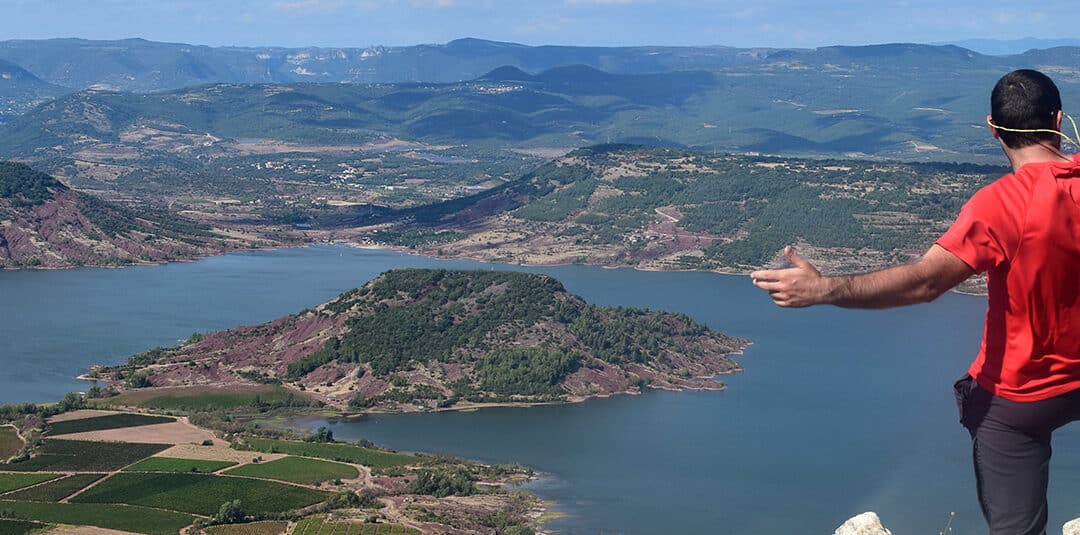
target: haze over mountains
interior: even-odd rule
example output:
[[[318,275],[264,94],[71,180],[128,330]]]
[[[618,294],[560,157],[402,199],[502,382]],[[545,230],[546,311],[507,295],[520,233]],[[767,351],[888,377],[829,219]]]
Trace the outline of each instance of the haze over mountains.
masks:
[[[1038,67],[1051,73],[1061,84],[1067,101],[1076,100],[1080,48],[1062,47],[1007,56],[988,56],[952,45],[899,44],[798,49],[744,49],[725,47],[604,47],[529,46],[464,38],[441,45],[358,48],[275,48],[211,47],[130,39],[117,41],[57,40],[0,42],[0,60],[11,64],[0,84],[0,120],[7,120],[64,91],[92,89],[33,111],[3,133],[2,155],[28,157],[75,131],[95,142],[103,131],[117,137],[130,125],[164,120],[185,131],[219,137],[254,136],[295,140],[330,137],[360,130],[375,130],[414,140],[515,143],[530,146],[577,146],[607,142],[633,142],[714,150],[878,155],[904,159],[973,160],[997,150],[979,128],[989,87],[1000,73],[1019,67]],[[274,129],[242,121],[236,109],[279,115]],[[49,128],[60,113],[65,119],[64,129]],[[84,114],[87,107],[104,110],[102,116]],[[290,84],[287,90],[251,84]],[[173,91],[148,97],[128,93]],[[92,132],[79,125],[87,121],[97,124]],[[51,129],[52,136],[26,130]],[[120,119],[108,110],[123,109]],[[199,99],[198,107],[183,99]]]
[[[877,155],[899,159],[977,161],[998,151],[981,128],[988,89],[1001,73],[1017,67],[1039,67],[1053,74],[1061,84],[1067,101],[1076,101],[1080,48],[1057,48],[1004,57],[982,55],[959,47],[904,44],[803,49],[533,47],[463,38],[444,45],[362,49],[215,48],[132,40],[104,42],[67,39],[0,42],[0,58],[14,62],[45,81],[24,92],[23,107],[38,101],[58,84],[73,88],[93,87],[32,110],[3,128],[0,156],[33,158],[70,152],[72,145],[119,141],[132,128],[149,124],[179,133],[220,138],[261,137],[300,142],[336,143],[364,132],[385,133],[405,140],[438,143],[492,143],[499,147],[576,147],[595,143],[625,142],[717,150],[842,155]],[[125,91],[168,90],[147,95]]]

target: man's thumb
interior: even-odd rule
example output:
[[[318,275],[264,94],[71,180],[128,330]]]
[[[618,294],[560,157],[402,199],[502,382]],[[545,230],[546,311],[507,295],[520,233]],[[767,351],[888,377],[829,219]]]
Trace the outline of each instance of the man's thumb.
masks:
[[[792,264],[797,267],[807,269],[814,269],[811,263],[795,251],[794,247],[790,246],[786,246],[784,252],[785,255]]]

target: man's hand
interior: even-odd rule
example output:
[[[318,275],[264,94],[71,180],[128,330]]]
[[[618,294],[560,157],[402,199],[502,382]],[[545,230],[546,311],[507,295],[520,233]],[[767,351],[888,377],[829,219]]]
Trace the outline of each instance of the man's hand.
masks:
[[[916,262],[865,274],[828,277],[822,276],[813,265],[799,255],[790,247],[786,247],[784,253],[795,267],[784,269],[755,271],[751,275],[756,286],[767,291],[776,304],[783,307],[803,307],[819,304],[829,304],[850,308],[888,308],[932,301],[975,273],[965,262],[936,243]]]
[[[776,304],[782,307],[804,307],[824,303],[829,293],[829,281],[808,261],[796,252],[791,246],[786,246],[784,254],[794,267],[785,269],[753,271],[751,275],[754,285],[769,292],[770,296]]]

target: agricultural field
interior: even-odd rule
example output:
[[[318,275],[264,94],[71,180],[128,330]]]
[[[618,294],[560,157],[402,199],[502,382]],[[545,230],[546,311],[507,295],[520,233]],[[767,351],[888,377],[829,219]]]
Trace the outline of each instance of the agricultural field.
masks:
[[[383,451],[342,443],[315,443],[254,438],[250,438],[245,441],[255,451],[270,453],[281,453],[353,463],[374,468],[380,468],[413,464],[421,461],[419,457],[412,455]]]
[[[71,500],[78,503],[119,503],[152,507],[205,515],[214,515],[224,502],[241,499],[245,513],[283,512],[308,506],[329,498],[329,493],[323,491],[268,481],[237,477],[195,474],[119,473]]]
[[[0,459],[7,459],[16,454],[21,450],[24,444],[16,429],[12,427],[0,427]]]
[[[81,419],[59,421],[50,423],[46,432],[47,435],[61,435],[75,433],[133,427],[163,423],[174,422],[176,418],[126,413],[113,414],[115,415],[100,416]]]
[[[162,410],[200,411],[205,410],[224,410],[257,406],[261,404],[307,406],[311,401],[284,387],[268,385],[251,386],[227,390],[214,387],[186,387],[146,390],[135,390],[102,401],[107,405],[116,407],[127,406],[134,406]]]
[[[151,535],[175,535],[180,529],[194,522],[194,517],[186,514],[143,507],[124,505],[77,503],[79,504],[0,501],[0,510],[12,518],[62,524],[92,526]]]
[[[7,492],[59,478],[61,474],[37,473],[2,473],[0,476],[0,493]]]
[[[273,479],[305,484],[315,484],[336,479],[354,479],[359,477],[359,472],[355,467],[335,462],[297,457],[286,457],[275,461],[245,465],[228,471],[228,475],[244,476]]]
[[[108,442],[99,442],[47,439],[39,450],[39,454],[26,461],[4,465],[0,465],[0,469],[11,471],[29,472],[48,471],[98,471],[103,472],[114,471],[166,449],[170,445]]]
[[[302,519],[293,530],[293,535],[420,535],[420,531],[403,526],[391,524],[382,524],[339,522],[327,522],[323,516],[313,516]]]
[[[2,498],[10,500],[38,502],[58,502],[100,479],[105,474],[75,474],[60,479],[7,494]]]
[[[239,524],[212,526],[205,530],[207,535],[280,535],[285,533],[288,527],[288,523],[281,521],[264,521]]]
[[[127,472],[163,472],[186,473],[211,473],[238,464],[231,461],[222,461],[187,459],[163,457],[150,457],[123,470]]]
[[[0,519],[0,534],[7,535],[21,535],[40,530],[46,526],[46,525],[31,521],[8,519]]]

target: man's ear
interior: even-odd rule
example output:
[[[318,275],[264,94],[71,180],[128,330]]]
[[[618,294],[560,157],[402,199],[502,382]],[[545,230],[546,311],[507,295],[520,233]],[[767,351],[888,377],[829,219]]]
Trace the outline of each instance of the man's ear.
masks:
[[[1061,127],[1063,118],[1063,110],[1059,110],[1055,113],[1054,120],[1054,129],[1060,131],[1061,131]]]
[[[992,125],[993,123],[992,116],[988,114],[986,120],[988,127],[993,137],[1000,140],[1000,132]],[[1060,121],[1060,116],[1059,119]]]

